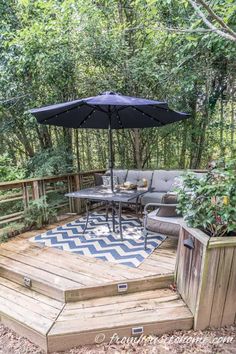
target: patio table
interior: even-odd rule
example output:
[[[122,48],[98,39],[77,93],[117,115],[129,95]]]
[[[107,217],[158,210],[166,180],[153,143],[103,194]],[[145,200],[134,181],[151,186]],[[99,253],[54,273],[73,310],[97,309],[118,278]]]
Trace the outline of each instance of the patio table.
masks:
[[[122,212],[122,204],[135,203],[136,205],[136,210],[139,203],[140,197],[143,194],[147,191],[142,191],[132,190],[128,191],[124,190],[117,190],[111,191],[110,189],[103,187],[99,186],[97,187],[87,188],[82,190],[65,194],[66,197],[85,199],[86,201],[86,222],[84,232],[86,231],[89,219],[90,213],[90,209],[89,207],[92,201],[105,202],[112,210],[112,220],[113,232],[115,232],[115,213],[118,217],[119,229],[121,240],[123,240],[122,227],[122,218],[121,220]],[[118,204],[118,209],[117,211],[116,204]]]

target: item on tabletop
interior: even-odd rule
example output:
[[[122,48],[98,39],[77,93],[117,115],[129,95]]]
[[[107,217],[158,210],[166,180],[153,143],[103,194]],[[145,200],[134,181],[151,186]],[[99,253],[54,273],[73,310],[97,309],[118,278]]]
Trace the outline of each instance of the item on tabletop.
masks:
[[[137,190],[141,191],[139,190],[147,191],[148,189],[148,183],[146,178],[141,179],[143,180],[138,181],[137,186]]]
[[[136,185],[133,183],[129,181],[125,181],[127,182],[124,182],[123,187],[122,185],[121,189],[132,190],[132,189],[136,189],[137,185]]]
[[[109,188],[110,186],[111,188],[111,177],[106,175],[105,175],[103,176],[102,177],[103,183],[103,187]],[[114,186],[117,186],[118,184],[118,178],[117,176],[113,176],[113,182]]]

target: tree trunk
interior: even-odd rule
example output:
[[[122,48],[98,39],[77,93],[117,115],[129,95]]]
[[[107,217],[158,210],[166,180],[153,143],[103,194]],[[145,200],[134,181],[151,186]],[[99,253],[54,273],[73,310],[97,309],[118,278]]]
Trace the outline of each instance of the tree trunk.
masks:
[[[79,132],[77,128],[75,131],[75,136],[76,152],[76,159],[77,167],[77,171],[78,173],[81,169],[80,162],[80,157],[79,142]]]
[[[183,122],[184,128],[182,138],[182,142],[181,151],[180,155],[179,168],[184,169],[185,169],[186,165],[186,156],[187,142],[188,126],[188,122],[186,121]]]
[[[221,156],[223,156],[224,150],[224,110],[223,95],[221,95],[220,106],[220,148]]]
[[[63,128],[64,140],[66,151],[66,160],[68,167],[68,172],[72,172],[73,170],[73,152],[72,135],[72,129],[70,128]]]
[[[234,93],[232,89],[231,107],[231,134],[230,138],[231,142],[231,152],[232,158],[235,153],[234,145],[234,141],[235,125],[235,115],[234,98]]]
[[[135,166],[137,169],[141,169],[142,167],[142,160],[140,148],[141,143],[140,134],[140,130],[136,128],[137,129],[133,129],[134,144],[135,160]]]

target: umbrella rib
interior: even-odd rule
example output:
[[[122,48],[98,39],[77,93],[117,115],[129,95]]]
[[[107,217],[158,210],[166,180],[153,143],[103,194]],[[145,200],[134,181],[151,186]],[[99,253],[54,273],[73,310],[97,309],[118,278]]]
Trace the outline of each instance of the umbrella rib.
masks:
[[[158,109],[156,108],[161,109],[163,109],[169,112],[175,113],[178,114],[185,116],[188,116],[186,117],[190,116],[190,114],[181,112],[176,112],[178,111],[173,110],[170,108],[169,107],[167,108],[159,106],[152,105],[153,108]]]
[[[160,123],[160,125],[164,126],[165,124],[161,122],[161,121],[147,113],[144,112],[140,109],[134,106],[132,106],[133,108],[134,109],[141,113],[141,114],[145,115],[151,119],[159,123]]]
[[[172,111],[168,106],[167,108],[160,105],[159,105],[158,105],[149,104],[145,106],[149,106],[152,107],[156,109],[161,109],[167,111]],[[126,105],[128,106],[123,106],[117,110],[120,111],[130,107],[136,107],[138,106],[130,105]],[[164,104],[166,104],[165,101]]]
[[[119,124],[122,129],[124,129],[124,127],[122,123],[121,118],[118,111],[115,113],[117,113],[117,117]]]
[[[64,110],[49,117],[43,120],[42,122],[45,122],[56,117],[57,117],[62,114],[69,112],[78,108],[80,108],[83,106],[81,105],[77,105],[77,106]]]
[[[83,105],[88,106],[94,109],[94,110],[97,109],[105,113],[107,113],[106,111],[99,107],[96,108],[92,105],[85,103],[87,102],[82,102],[82,104],[81,105],[77,105],[74,107],[64,110],[49,117],[43,120],[42,122],[46,122],[65,113],[72,111],[76,109],[80,109],[82,106]]]
[[[97,109],[97,110],[102,112],[106,114],[107,114],[109,113],[105,110],[100,107],[102,106],[96,105],[98,106],[94,105],[91,105],[93,104],[86,103],[86,105],[92,108]]]
[[[81,128],[81,127],[87,120],[87,119],[91,118],[92,115],[96,109],[97,108],[93,108],[90,112],[82,121],[79,125],[79,128]]]

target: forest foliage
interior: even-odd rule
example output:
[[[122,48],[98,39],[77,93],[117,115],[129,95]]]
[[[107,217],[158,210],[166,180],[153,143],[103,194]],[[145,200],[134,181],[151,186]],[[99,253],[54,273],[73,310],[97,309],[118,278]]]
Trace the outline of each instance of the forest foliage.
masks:
[[[188,0],[2,0],[0,4],[1,18],[0,67],[0,180],[19,179],[25,177],[51,175],[106,167],[108,151],[107,132],[102,130],[77,130],[54,127],[40,126],[28,112],[30,108],[96,95],[104,91],[116,91],[123,94],[168,101],[171,108],[191,113],[191,119],[161,128],[138,130],[121,130],[114,132],[115,165],[119,167],[136,168],[205,168],[208,161],[219,157],[233,155],[235,150],[235,116],[236,42],[222,37],[208,27],[198,15]],[[236,31],[236,5],[234,0],[216,0],[211,4],[214,11],[232,30]],[[219,25],[210,18],[214,25]],[[204,8],[201,9],[209,17]]]

